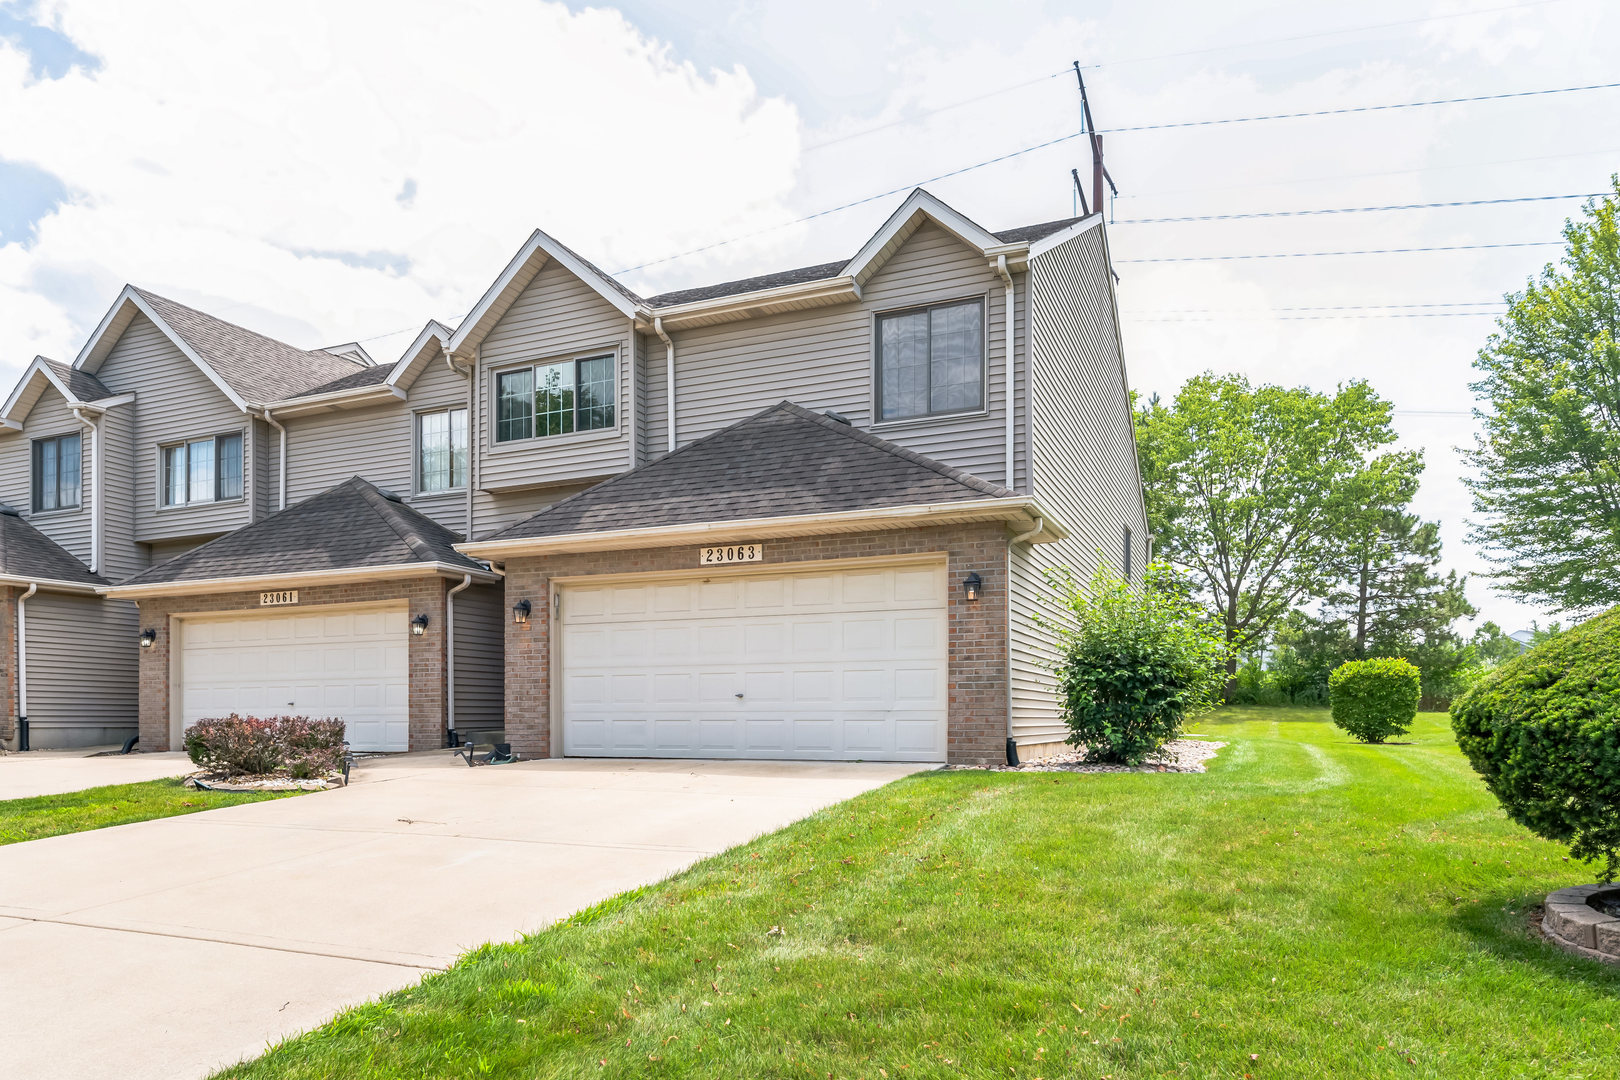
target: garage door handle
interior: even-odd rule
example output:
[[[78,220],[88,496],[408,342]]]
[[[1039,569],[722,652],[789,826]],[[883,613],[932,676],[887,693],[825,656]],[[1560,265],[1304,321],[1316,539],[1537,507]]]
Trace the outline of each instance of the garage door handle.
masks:
[[[744,694],[740,692],[733,695],[740,700],[744,698]]]

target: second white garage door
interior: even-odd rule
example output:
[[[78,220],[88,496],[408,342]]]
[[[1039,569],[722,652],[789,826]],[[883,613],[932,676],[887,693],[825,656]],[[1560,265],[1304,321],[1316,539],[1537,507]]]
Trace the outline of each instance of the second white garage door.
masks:
[[[408,611],[401,607],[186,620],[180,624],[180,713],[184,727],[202,718],[229,715],[306,715],[316,718],[343,718],[352,750],[405,751],[409,743],[408,659]]]
[[[946,756],[947,676],[946,581],[942,563],[767,575],[718,573],[708,578],[568,585],[560,593],[563,754],[577,756],[715,757],[850,760],[944,761]]]

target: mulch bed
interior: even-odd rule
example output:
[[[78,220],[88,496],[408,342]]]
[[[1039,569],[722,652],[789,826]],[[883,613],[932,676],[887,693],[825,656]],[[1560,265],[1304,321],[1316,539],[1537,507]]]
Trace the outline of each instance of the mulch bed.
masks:
[[[1005,765],[983,766],[949,766],[954,769],[979,769],[1002,772],[1060,772],[1093,773],[1157,772],[1202,773],[1206,771],[1205,763],[1227,744],[1200,739],[1182,738],[1165,743],[1158,752],[1140,766],[1092,763],[1085,761],[1087,751],[1083,748],[1075,748],[1023,763],[1016,767]]]

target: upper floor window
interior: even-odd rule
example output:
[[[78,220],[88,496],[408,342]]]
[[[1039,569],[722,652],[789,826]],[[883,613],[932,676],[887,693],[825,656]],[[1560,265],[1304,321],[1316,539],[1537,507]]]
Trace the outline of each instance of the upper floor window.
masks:
[[[229,434],[163,447],[161,453],[163,506],[176,506],[241,498],[243,494],[243,442],[241,434]]]
[[[417,488],[419,492],[428,493],[466,488],[468,480],[468,414],[465,407],[417,414]]]
[[[877,324],[878,418],[880,422],[926,416],[977,411],[984,407],[984,321],[982,301],[977,299],[879,316]]]
[[[32,509],[36,512],[78,507],[81,499],[81,435],[75,433],[36,441],[32,445]]]
[[[503,442],[614,427],[615,421],[614,357],[608,354],[500,372],[496,379],[496,441]]]

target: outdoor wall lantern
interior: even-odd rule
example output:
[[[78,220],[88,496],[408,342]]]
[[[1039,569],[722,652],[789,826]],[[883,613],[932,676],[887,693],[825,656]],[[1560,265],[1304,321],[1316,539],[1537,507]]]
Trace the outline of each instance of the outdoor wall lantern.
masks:
[[[423,636],[429,623],[429,616],[426,614],[420,614],[412,620],[411,627],[411,632],[413,636]]]
[[[983,583],[981,577],[974,571],[968,575],[962,583],[967,601],[974,602],[979,600]]]
[[[514,624],[523,625],[529,622],[532,609],[530,601],[526,598],[518,601],[512,608],[514,620]]]
[[[154,646],[157,634],[156,630],[152,628],[146,628],[141,631],[139,640],[141,648],[148,649]]]

